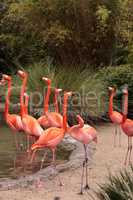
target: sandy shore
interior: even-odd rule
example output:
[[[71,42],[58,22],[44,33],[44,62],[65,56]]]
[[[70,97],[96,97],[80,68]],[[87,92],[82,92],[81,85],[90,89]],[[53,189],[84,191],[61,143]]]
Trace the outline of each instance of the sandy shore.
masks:
[[[117,173],[117,171],[123,167],[123,162],[126,151],[127,143],[127,138],[123,133],[122,136],[122,147],[118,147],[114,148],[113,145],[113,133],[114,129],[113,125],[107,124],[109,125],[103,125],[98,127],[99,136],[98,139],[97,151],[94,157],[94,161],[91,169],[90,170],[90,185],[91,189],[87,192],[85,191],[83,196],[78,195],[77,193],[79,192],[80,184],[81,168],[74,169],[70,169],[64,172],[60,173],[60,175],[63,181],[64,185],[65,186],[59,187],[57,177],[51,180],[47,180],[43,182],[41,182],[40,188],[36,188],[36,184],[35,184],[29,188],[23,188],[15,190],[4,191],[0,191],[0,200],[8,200],[6,199],[18,200],[53,200],[57,197],[60,197],[56,199],[64,200],[93,200],[97,198],[92,198],[93,195],[94,197],[94,191],[97,190],[98,185],[96,184],[102,184],[100,183],[105,182],[109,171],[113,173]]]

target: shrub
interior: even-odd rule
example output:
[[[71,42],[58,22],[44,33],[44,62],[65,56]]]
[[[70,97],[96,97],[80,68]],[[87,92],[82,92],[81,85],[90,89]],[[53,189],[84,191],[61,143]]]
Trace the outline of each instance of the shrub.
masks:
[[[120,172],[119,175],[109,175],[108,180],[108,182],[102,185],[101,184],[99,191],[95,194],[97,194],[99,200],[133,200],[133,167],[131,166],[130,170],[125,170]]]

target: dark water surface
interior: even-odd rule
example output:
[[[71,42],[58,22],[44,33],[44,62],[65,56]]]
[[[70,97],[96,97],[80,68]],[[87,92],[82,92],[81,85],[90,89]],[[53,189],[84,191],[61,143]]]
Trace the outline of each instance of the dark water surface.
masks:
[[[21,147],[21,150],[16,150],[14,139],[14,134],[8,127],[0,125],[0,178],[18,178],[21,176],[26,176],[27,174],[31,174],[36,172],[41,169],[40,168],[41,160],[46,150],[42,150],[37,153],[34,161],[32,164],[28,161],[31,159],[28,160],[26,151],[27,147],[26,142],[26,137],[24,133],[17,133],[17,139]],[[63,163],[68,159],[71,152],[69,152],[60,147],[57,152],[57,164],[59,163]],[[48,150],[49,151],[48,154],[46,161],[44,163],[43,167],[45,167],[51,164],[52,156],[51,152]],[[31,141],[31,145],[32,143],[34,141]]]

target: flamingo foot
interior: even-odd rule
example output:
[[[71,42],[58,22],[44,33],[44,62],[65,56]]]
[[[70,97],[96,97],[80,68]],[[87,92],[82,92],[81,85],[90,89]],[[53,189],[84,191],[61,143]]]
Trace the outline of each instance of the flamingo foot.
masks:
[[[83,191],[82,190],[78,193],[76,194],[80,195],[83,195]]]
[[[90,188],[88,184],[83,188],[86,190],[90,190]]]

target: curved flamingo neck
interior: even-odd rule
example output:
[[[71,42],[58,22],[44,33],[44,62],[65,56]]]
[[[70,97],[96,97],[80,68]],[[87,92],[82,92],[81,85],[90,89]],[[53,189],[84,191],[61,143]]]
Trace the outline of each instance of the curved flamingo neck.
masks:
[[[54,100],[55,110],[58,114],[59,113],[58,100],[58,93],[55,91]]]
[[[24,95],[26,88],[27,81],[28,77],[28,75],[26,74],[24,79],[23,80],[22,87],[21,88],[20,101],[21,112],[21,116],[23,116],[25,113],[25,108],[24,99]]]
[[[124,99],[123,108],[123,123],[126,121],[128,112],[128,94],[126,95],[124,95]]]
[[[51,84],[52,83],[48,84],[46,97],[44,94],[44,100],[45,98],[44,105],[44,115],[47,111],[48,113],[49,105],[49,99],[51,91]]]
[[[110,116],[113,112],[113,104],[114,92],[112,92],[109,99],[109,114]]]
[[[8,83],[8,89],[6,98],[5,107],[5,112],[4,113],[6,119],[9,113],[9,106],[11,93],[11,80],[9,80]]]
[[[84,126],[84,121],[81,117],[79,118],[78,119],[78,124],[79,122],[78,126],[79,128],[83,128]]]

